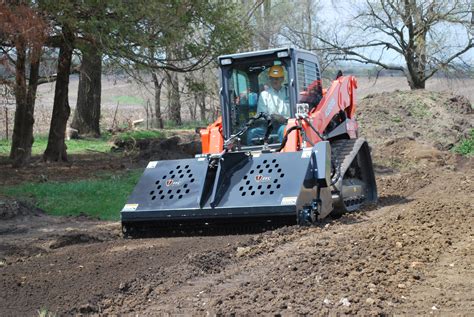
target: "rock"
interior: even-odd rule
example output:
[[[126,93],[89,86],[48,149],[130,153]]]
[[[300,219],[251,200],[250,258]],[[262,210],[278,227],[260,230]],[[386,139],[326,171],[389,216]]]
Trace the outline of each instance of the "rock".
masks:
[[[241,257],[247,254],[251,249],[250,247],[238,247],[236,252],[236,256],[239,257]]]
[[[373,305],[375,302],[375,300],[369,297],[369,298],[366,299],[366,303],[370,305]]]
[[[406,285],[402,283],[400,283],[399,285],[398,283],[398,288],[403,289],[407,288],[406,287]]]
[[[400,242],[396,242],[396,247],[398,248],[402,248],[403,246],[404,245]]]
[[[119,290],[124,291],[127,289],[128,289],[128,287],[127,283],[121,282],[119,286]]]
[[[340,298],[342,299],[338,302],[341,304],[346,307],[349,307],[351,304],[349,300],[347,299],[349,298]]]
[[[323,301],[324,304],[326,305],[330,305],[331,303],[332,302],[328,299],[326,297]]]
[[[438,310],[438,309],[435,305],[430,308],[433,310]]]

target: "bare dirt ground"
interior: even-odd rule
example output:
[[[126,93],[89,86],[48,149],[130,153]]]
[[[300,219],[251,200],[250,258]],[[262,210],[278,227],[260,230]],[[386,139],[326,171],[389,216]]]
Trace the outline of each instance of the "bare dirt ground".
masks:
[[[429,102],[433,96],[415,93],[411,96],[398,92],[393,95],[378,94],[360,102],[360,111],[364,134],[372,145],[379,193],[379,203],[358,213],[348,214],[338,219],[329,219],[317,226],[309,228],[287,227],[259,234],[201,237],[187,237],[122,240],[118,223],[99,221],[85,217],[73,218],[53,218],[28,205],[0,197],[0,315],[5,316],[33,315],[41,308],[62,315],[92,314],[105,315],[139,315],[152,316],[160,314],[204,315],[209,314],[278,314],[285,315],[308,314],[314,315],[339,314],[470,315],[474,309],[474,209],[474,163],[472,158],[461,157],[445,150],[462,132],[440,124],[446,120],[440,109]],[[417,126],[405,112],[414,101],[425,104],[430,113],[420,119],[428,128],[419,130],[419,136],[407,131]],[[393,112],[375,112],[376,104],[385,108],[401,106],[401,122],[392,122]],[[473,128],[472,110],[461,115],[466,121],[463,129]],[[458,113],[453,109],[464,109],[462,100],[446,105],[448,113]],[[428,131],[432,126],[439,126],[441,137]],[[393,130],[381,133],[383,122]],[[446,138],[450,141],[441,147],[437,142]],[[144,153],[144,158],[152,155],[150,146]],[[120,168],[122,162],[115,162],[113,168]],[[33,168],[29,174],[41,173]],[[405,127],[396,125],[405,122]]]

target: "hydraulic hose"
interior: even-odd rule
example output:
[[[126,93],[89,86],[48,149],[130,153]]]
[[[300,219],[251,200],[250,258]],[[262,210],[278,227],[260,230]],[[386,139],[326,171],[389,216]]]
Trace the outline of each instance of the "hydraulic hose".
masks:
[[[295,130],[299,130],[302,131],[302,127],[300,126],[292,126],[287,130],[279,148],[275,151],[279,152],[284,148],[286,144],[288,139],[288,135],[293,131]]]

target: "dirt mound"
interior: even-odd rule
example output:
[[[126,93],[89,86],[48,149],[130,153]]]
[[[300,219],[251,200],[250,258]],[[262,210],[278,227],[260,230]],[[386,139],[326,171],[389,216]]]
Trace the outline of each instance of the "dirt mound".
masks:
[[[93,234],[77,232],[75,232],[62,235],[53,238],[51,244],[49,245],[50,249],[57,249],[68,246],[72,245],[81,244],[86,244],[95,243],[113,240],[118,238],[118,235],[114,235],[108,232],[98,233]]]
[[[441,150],[451,149],[462,138],[468,136],[474,125],[473,107],[466,97],[450,94],[420,90],[418,91],[403,91],[387,92],[368,95],[359,102],[359,110],[357,117],[362,135],[368,139],[371,145],[379,145],[395,138],[410,137],[421,143],[432,145]]]
[[[191,139],[195,137],[188,135],[183,135],[181,136],[174,136],[164,139],[155,139],[133,140],[116,142],[115,144],[118,150],[134,151],[138,149],[138,159],[147,161],[152,160],[165,160],[187,158],[192,158],[196,154],[200,153],[201,149],[200,141]]]
[[[42,248],[37,246],[25,245],[20,246],[16,244],[12,243],[0,243],[0,259],[7,257],[13,256],[18,257],[27,257],[37,255],[46,251]]]
[[[200,142],[195,141],[188,143],[180,143],[182,138],[178,137],[173,137],[163,140],[155,141],[151,141],[146,148],[140,151],[139,157],[143,160],[166,160],[188,158],[192,158],[196,154],[200,152]]]
[[[187,264],[193,269],[196,269],[198,273],[202,274],[203,273],[217,273],[221,272],[222,268],[229,264],[231,259],[230,255],[226,252],[222,251],[212,251],[202,254],[189,254],[185,262]]]
[[[0,220],[4,220],[22,217],[40,216],[44,215],[44,211],[29,204],[25,202],[18,201],[9,199],[2,199],[0,196]]]

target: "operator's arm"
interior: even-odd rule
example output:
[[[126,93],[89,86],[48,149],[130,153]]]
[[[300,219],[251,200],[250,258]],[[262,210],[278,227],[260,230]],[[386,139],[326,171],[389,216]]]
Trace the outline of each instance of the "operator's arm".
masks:
[[[268,107],[266,103],[268,92],[266,91],[262,91],[259,98],[257,108],[257,113],[264,112],[264,113],[268,113]]]

